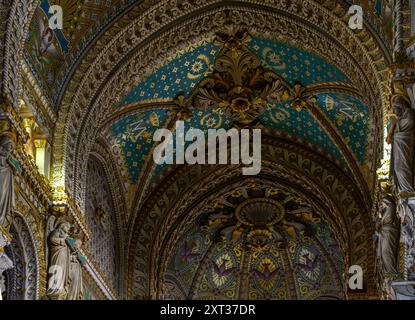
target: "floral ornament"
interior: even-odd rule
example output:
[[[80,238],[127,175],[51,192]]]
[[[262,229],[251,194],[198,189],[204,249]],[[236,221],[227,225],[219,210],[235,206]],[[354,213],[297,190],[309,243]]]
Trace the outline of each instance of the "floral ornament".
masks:
[[[294,94],[295,92],[294,98],[291,104],[293,108],[297,110],[298,112],[302,109],[307,106],[307,103],[303,96],[303,89],[301,85],[300,84],[296,84],[294,87]]]
[[[258,116],[264,112],[268,104],[275,103],[280,103],[286,101],[290,95],[290,91],[289,86],[285,84],[284,80],[272,71],[266,69],[260,66],[260,60],[247,46],[251,38],[248,32],[243,30],[236,31],[231,29],[226,33],[218,33],[215,38],[215,44],[223,46],[220,51],[214,62],[214,70],[212,75],[205,78],[200,82],[190,96],[186,104],[194,108],[201,109],[207,109],[220,108],[239,125],[247,125],[255,121]]]
[[[184,97],[185,96],[181,94],[176,97],[175,102],[179,109],[176,116],[177,120],[179,120],[183,121],[191,119],[193,116],[192,112],[189,109],[186,104],[186,98]]]
[[[287,195],[287,201],[281,201],[276,199],[283,194],[274,190],[254,190],[255,185],[250,187],[235,189],[231,197],[224,199],[219,199],[205,207],[206,216],[200,228],[205,232],[214,232],[218,241],[226,241],[236,244],[242,240],[250,249],[256,252],[263,252],[268,250],[270,245],[276,243],[282,246],[288,238],[294,239],[308,237],[313,233],[308,224],[311,223],[320,223],[320,218],[314,215],[311,209],[304,203],[298,203],[292,200]],[[247,198],[247,195],[253,192],[257,195],[262,192],[262,197]]]

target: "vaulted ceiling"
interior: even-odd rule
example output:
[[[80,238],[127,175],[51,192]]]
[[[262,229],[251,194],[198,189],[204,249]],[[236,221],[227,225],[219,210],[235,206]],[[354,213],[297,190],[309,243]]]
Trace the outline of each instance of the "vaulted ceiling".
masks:
[[[312,53],[268,38],[264,35],[257,35],[250,40],[248,48],[259,57],[261,66],[270,69],[279,75],[292,86],[299,83],[303,86],[322,87],[315,96],[317,105],[326,119],[328,128],[325,128],[307,108],[297,109],[292,106],[292,99],[282,103],[269,103],[264,112],[257,117],[262,128],[272,129],[275,134],[285,135],[290,139],[316,149],[330,159],[349,171],[344,155],[330,132],[338,133],[344,147],[348,149],[359,170],[367,174],[367,162],[372,156],[372,150],[366,146],[373,143],[369,134],[369,125],[372,121],[369,109],[363,98],[352,90],[346,92],[342,86],[351,86],[351,82],[341,69],[329,63],[323,58]],[[150,173],[144,169],[147,163],[152,163],[153,137],[155,130],[169,126],[169,119],[175,109],[174,100],[180,94],[189,96],[200,81],[215,71],[214,62],[221,48],[214,44],[213,38],[208,38],[181,50],[160,65],[146,78],[133,86],[132,90],[122,98],[120,102],[113,107],[114,113],[105,122],[102,133],[114,154],[126,187],[129,197],[134,197],[137,182],[159,175],[165,166],[157,165]],[[219,109],[205,110],[192,110],[192,118],[186,121],[186,128],[199,128],[205,131],[214,128],[231,129],[234,125],[233,119]]]
[[[91,153],[101,160],[109,175],[121,221],[118,231],[120,241],[124,241],[128,279],[128,296],[162,296],[164,285],[188,286],[186,291],[170,291],[172,296],[210,297],[227,286],[227,279],[218,281],[214,274],[219,267],[250,269],[252,282],[240,278],[231,285],[254,286],[241,295],[235,291],[233,297],[264,297],[264,287],[274,295],[265,298],[343,296],[338,272],[346,262],[360,263],[372,276],[374,256],[371,250],[371,223],[368,216],[374,190],[375,174],[380,154],[383,129],[382,112],[387,107],[385,88],[391,46],[388,1],[361,1],[367,11],[366,30],[356,33],[347,26],[349,1],[222,1],[216,0],[138,1],[122,0],[104,1],[42,0],[35,11],[27,33],[23,53],[25,76],[24,89],[37,99],[26,98],[50,125],[53,148],[53,186],[69,194],[81,212],[85,210],[87,164]],[[192,208],[213,190],[218,193],[237,181],[234,167],[209,169],[155,165],[152,159],[154,131],[160,128],[173,129],[180,108],[185,107],[191,116],[186,121],[186,128],[231,128],[239,124],[222,108],[201,108],[190,103],[202,80],[219,72],[215,62],[222,53],[223,46],[215,41],[217,33],[231,29],[249,30],[250,38],[244,45],[258,59],[259,69],[271,71],[287,89],[287,97],[282,101],[267,101],[264,109],[252,119],[252,127],[261,128],[266,141],[263,182],[283,180],[283,185],[269,187],[292,192],[307,188],[307,194],[295,195],[295,199],[313,198],[317,204],[326,203],[326,208],[313,208],[314,216],[295,217],[297,223],[309,224],[316,237],[295,237],[284,228],[280,236],[291,246],[288,251],[272,245],[269,253],[258,253],[257,260],[245,261],[237,253],[247,242],[243,237],[230,243],[227,239],[216,239],[217,230],[201,231],[201,220],[191,221],[193,217],[202,213],[200,219],[210,220],[211,212],[194,212]],[[48,7],[55,4],[61,5],[65,13],[63,31],[47,28]],[[210,273],[195,286],[186,275],[187,268],[200,273],[207,267]],[[299,269],[311,259],[316,262],[316,277]],[[319,291],[318,283],[336,283],[327,292]],[[273,274],[274,284],[262,282],[268,271]],[[297,270],[282,267],[293,261],[299,266]],[[206,257],[193,260],[185,255]],[[188,102],[185,106],[180,104],[179,97]],[[164,268],[153,271],[161,262]],[[288,213],[286,223],[293,222]],[[165,275],[171,282],[161,281]],[[229,218],[238,225],[238,218]],[[193,264],[182,263],[189,258]],[[189,219],[189,225],[179,225]],[[275,269],[284,270],[278,276]],[[324,244],[316,244],[322,237]],[[171,231],[180,226],[180,232]]]

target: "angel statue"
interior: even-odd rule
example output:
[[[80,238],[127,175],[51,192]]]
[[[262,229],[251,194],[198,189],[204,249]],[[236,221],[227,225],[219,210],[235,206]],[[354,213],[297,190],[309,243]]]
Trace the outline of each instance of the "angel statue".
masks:
[[[49,242],[50,257],[49,264],[49,276],[50,276],[48,284],[47,296],[52,299],[65,299],[67,295],[67,286],[69,277],[70,255],[70,251],[66,241],[69,236],[69,234],[71,227],[70,223],[66,222],[61,222],[55,230],[50,235],[48,240]]]
[[[15,205],[15,196],[13,179],[13,170],[9,163],[9,159],[11,152],[15,147],[16,143],[16,136],[10,132],[6,132],[0,135],[0,201],[0,231],[2,227],[7,229],[8,225],[8,218],[11,210]]]

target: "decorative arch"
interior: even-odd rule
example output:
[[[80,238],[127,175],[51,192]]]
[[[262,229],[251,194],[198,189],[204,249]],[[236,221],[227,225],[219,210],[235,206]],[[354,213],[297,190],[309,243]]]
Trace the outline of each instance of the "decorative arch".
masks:
[[[249,178],[228,185],[221,191],[205,198],[202,204],[190,210],[189,216],[193,223],[189,229],[179,237],[177,242],[172,238],[176,236],[172,234],[169,241],[175,242],[167,256],[168,263],[165,273],[160,275],[162,298],[176,297],[181,291],[181,299],[280,299],[309,300],[325,294],[345,298],[344,280],[341,272],[345,268],[340,246],[319,213],[324,208],[319,208],[308,193],[305,198],[297,191],[279,181],[270,182],[262,178]]]
[[[115,187],[117,180],[114,181],[109,169],[99,147],[96,147],[95,153],[91,153],[88,162],[88,180],[86,194],[86,206],[85,217],[88,227],[91,228],[92,236],[86,244],[93,260],[96,262],[109,285],[119,294],[123,295],[124,260],[123,255],[124,242],[122,218],[121,210],[123,205],[119,200],[117,189]]]
[[[10,232],[13,237],[11,245],[6,247],[6,252],[13,262],[14,268],[10,269],[6,271],[7,285],[7,296],[9,300],[38,300],[40,297],[40,264],[38,252],[39,249],[32,232],[25,218],[21,213],[15,212],[13,218],[13,222],[10,229]]]
[[[34,13],[41,0],[11,0],[0,3],[0,17],[2,22],[0,28],[0,34],[4,40],[2,48],[0,51],[0,89],[3,95],[8,98],[16,109],[19,105],[20,97],[23,81],[20,62],[21,54],[28,29]]]
[[[244,180],[240,173],[241,168],[237,166],[231,168],[216,166],[192,166],[181,167],[168,176],[140,208],[136,208],[134,225],[130,232],[128,283],[129,297],[144,296],[160,297],[160,278],[169,262],[165,255],[172,251],[179,235],[183,234],[195,218],[188,213],[192,210],[197,212],[205,198],[234,182]],[[368,295],[373,295],[375,291],[374,270],[374,251],[372,239],[372,224],[370,216],[371,203],[365,203],[359,191],[351,180],[331,162],[306,148],[269,136],[263,143],[263,162],[260,177],[266,181],[281,181],[316,198],[320,204],[326,204],[326,214],[334,233],[338,236],[345,256],[345,265],[359,264],[367,275],[365,289]]]
[[[117,164],[115,161],[111,151],[105,140],[100,137],[96,142],[92,151],[91,156],[96,158],[101,164],[105,171],[106,177],[111,193],[112,199],[114,203],[116,228],[117,238],[118,252],[119,284],[119,296],[123,297],[126,293],[125,283],[126,271],[126,261],[125,257],[126,247],[126,239],[125,232],[127,224],[125,214],[127,210],[124,187],[119,172]]]

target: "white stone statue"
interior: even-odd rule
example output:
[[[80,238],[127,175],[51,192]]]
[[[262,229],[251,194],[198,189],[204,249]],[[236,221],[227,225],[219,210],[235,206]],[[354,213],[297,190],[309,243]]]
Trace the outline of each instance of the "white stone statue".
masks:
[[[70,259],[70,250],[67,244],[66,239],[68,238],[71,227],[70,223],[66,222],[61,222],[55,230],[50,235],[48,240],[49,242],[50,257],[49,266],[49,278],[47,296],[52,299],[66,299],[67,293],[67,285],[69,277]]]
[[[383,197],[381,205],[381,216],[376,226],[377,232],[377,252],[378,260],[380,264],[380,268],[384,276],[391,278],[395,278],[398,274],[399,251],[400,231],[400,223],[395,202],[391,195],[385,194]]]
[[[410,106],[409,102],[402,95],[395,95],[392,99],[392,105],[394,114],[397,116],[397,121],[394,126],[392,140],[391,172],[393,185],[395,191],[398,196],[402,198],[411,198],[415,197],[414,180],[414,167],[415,145],[415,112]]]
[[[13,171],[11,167],[8,162],[11,151],[15,148],[16,138],[11,132],[7,132],[0,135],[0,200],[0,226],[7,227],[7,220],[11,210],[15,204],[15,196],[13,178]]]
[[[393,111],[397,117],[397,121],[392,130],[392,135],[391,173],[393,189],[398,198],[397,211],[401,221],[401,239],[404,244],[404,263],[403,268],[405,279],[415,279],[415,219],[415,176],[414,172],[415,162],[415,112],[411,107],[409,100],[404,95],[395,95],[392,99],[392,103]]]
[[[80,263],[78,258],[78,254],[77,250],[80,248],[81,244],[78,239],[75,243],[75,251],[71,255],[70,261],[69,278],[69,290],[67,298],[69,300],[81,300],[83,297],[83,288],[82,271],[82,267]]]
[[[80,300],[83,296],[82,268],[78,258],[78,254],[77,250],[80,246],[80,241],[74,241],[74,247],[71,247],[70,242],[70,236],[71,224],[68,222],[60,222],[56,229],[52,231],[49,237],[49,278],[47,295],[50,299],[69,300]]]

